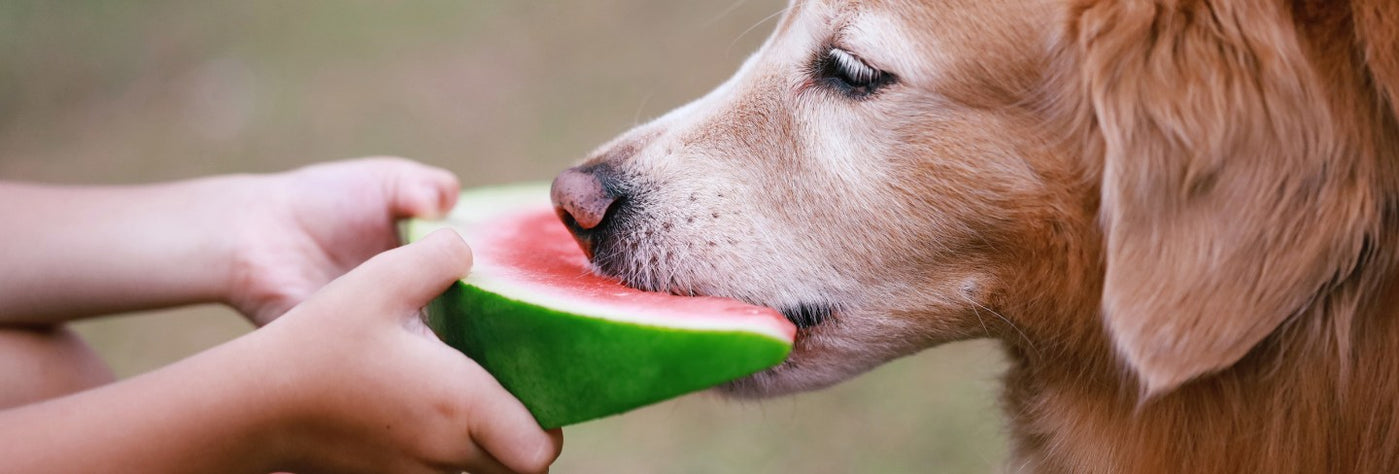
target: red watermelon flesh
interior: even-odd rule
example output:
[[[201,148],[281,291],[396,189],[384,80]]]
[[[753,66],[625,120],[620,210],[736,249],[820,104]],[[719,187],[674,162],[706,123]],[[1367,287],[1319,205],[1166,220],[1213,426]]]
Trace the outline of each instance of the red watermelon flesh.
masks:
[[[777,311],[724,298],[678,296],[632,289],[611,278],[598,275],[554,212],[547,185],[526,185],[464,191],[455,210],[443,221],[409,221],[404,235],[412,241],[442,227],[455,227],[473,248],[474,265],[471,275],[454,285],[427,308],[429,324],[444,341],[476,360],[529,408],[543,427],[550,428],[610,415],[742,377],[783,362],[791,347],[796,328]]]

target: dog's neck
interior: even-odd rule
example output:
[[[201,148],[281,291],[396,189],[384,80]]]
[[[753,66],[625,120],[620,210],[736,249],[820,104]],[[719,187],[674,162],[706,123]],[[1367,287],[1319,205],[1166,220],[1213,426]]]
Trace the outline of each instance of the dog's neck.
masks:
[[[1138,380],[1116,354],[1092,297],[1021,309],[1040,323],[1024,323],[1039,338],[1027,344],[1011,337],[1004,338],[1012,359],[1003,402],[1011,423],[1014,455],[1009,466],[1017,472],[1064,473],[1111,472],[1399,472],[1399,349],[1399,254],[1399,222],[1387,222],[1383,236],[1391,241],[1376,243],[1377,255],[1348,280],[1324,292],[1237,363],[1220,372],[1201,377],[1170,392],[1145,400]],[[1095,295],[1102,282],[1089,279],[1070,283],[1089,287],[1063,290],[1067,295]]]
[[[1238,361],[1147,398],[1133,369],[1118,353],[1101,312],[1106,262],[1103,226],[1113,222],[1099,220],[1101,168],[1104,140],[1091,106],[1051,108],[1047,128],[1070,138],[1047,156],[1088,157],[1075,163],[1048,161],[1047,170],[1083,169],[1077,179],[1045,181],[1081,183],[1082,188],[1046,190],[1046,195],[1079,199],[1048,204],[1061,212],[1048,240],[1055,247],[1034,249],[1033,255],[1057,255],[1061,260],[1019,258],[1015,262],[1037,262],[1041,267],[1021,270],[1027,280],[1012,284],[1007,301],[1029,302],[1001,308],[1019,330],[1002,338],[1011,358],[1004,397],[1014,445],[1010,471],[1047,473],[1314,472],[1345,473],[1399,472],[1399,181],[1399,108],[1391,103],[1399,98],[1376,93],[1362,53],[1357,52],[1348,16],[1301,19],[1302,47],[1317,72],[1313,85],[1326,93],[1325,120],[1334,136],[1324,137],[1336,162],[1323,176],[1352,191],[1371,221],[1348,229],[1320,228],[1316,231],[1360,232],[1364,235],[1339,235],[1340,244],[1363,243],[1355,253],[1336,253],[1338,272],[1278,326]],[[1051,97],[1074,97],[1077,80],[1050,85]],[[1286,265],[1286,255],[1273,255],[1272,265]],[[1303,8],[1292,13],[1305,16],[1312,12]]]

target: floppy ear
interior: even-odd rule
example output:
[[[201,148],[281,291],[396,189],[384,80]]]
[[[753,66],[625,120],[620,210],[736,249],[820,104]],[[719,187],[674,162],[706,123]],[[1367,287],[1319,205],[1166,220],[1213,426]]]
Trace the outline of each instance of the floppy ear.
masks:
[[[1120,355],[1138,375],[1148,396],[1166,392],[1193,378],[1230,367],[1289,318],[1308,307],[1319,293],[1354,269],[1373,210],[1367,206],[1366,164],[1338,138],[1323,85],[1308,63],[1293,22],[1281,2],[1247,1],[1162,2],[1098,2],[1080,9],[1073,33],[1078,44],[1082,78],[1102,140],[1103,161],[1100,217],[1106,236],[1106,278],[1101,310],[1109,333]]]
[[[1353,0],[1352,5],[1356,30],[1368,71],[1377,88],[1381,98],[1389,103],[1389,111],[1394,117],[1399,117],[1399,3],[1392,0]]]

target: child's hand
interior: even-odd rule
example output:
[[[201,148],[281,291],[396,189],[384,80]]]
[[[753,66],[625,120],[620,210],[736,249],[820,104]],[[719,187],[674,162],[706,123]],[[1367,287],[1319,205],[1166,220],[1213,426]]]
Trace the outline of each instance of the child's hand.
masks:
[[[407,472],[454,467],[477,473],[542,471],[559,455],[562,432],[545,433],[521,404],[476,363],[438,341],[420,320],[419,309],[469,270],[471,258],[467,245],[453,231],[440,231],[417,243],[380,254],[332,283],[261,331],[260,351],[267,355],[282,354],[285,368],[277,382],[293,402],[289,407],[294,423],[292,445],[305,450],[280,469],[340,472]]]
[[[328,285],[266,327],[172,365],[124,381],[53,400],[0,411],[0,458],[13,472],[99,472],[114,469],[133,472],[437,472],[465,469],[478,474],[545,471],[561,452],[562,432],[542,430],[523,405],[472,360],[438,341],[422,324],[418,309],[467,272],[471,264],[470,251],[458,235],[448,230],[378,255]]]
[[[231,213],[229,227],[235,246],[228,302],[260,326],[270,322],[328,282],[376,254],[398,245],[396,220],[409,217],[429,217],[443,215],[454,205],[460,186],[451,172],[399,158],[369,158],[315,165],[285,173],[256,177],[247,183],[252,188],[245,205]]]
[[[87,316],[217,301],[231,304],[261,327],[327,283],[372,256],[397,245],[396,219],[444,214],[454,205],[460,185],[448,171],[397,158],[373,158],[316,165],[280,174],[221,176],[135,186],[66,186],[0,182],[0,221],[8,225],[0,245],[0,289],[0,324],[49,325]]]

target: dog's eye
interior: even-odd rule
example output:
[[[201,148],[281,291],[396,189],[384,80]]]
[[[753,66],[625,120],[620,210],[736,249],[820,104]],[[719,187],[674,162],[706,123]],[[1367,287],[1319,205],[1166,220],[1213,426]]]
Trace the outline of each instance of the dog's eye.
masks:
[[[866,98],[882,87],[894,81],[893,75],[874,68],[852,54],[840,48],[831,48],[822,57],[818,58],[816,70],[820,81],[833,88],[853,98]]]

